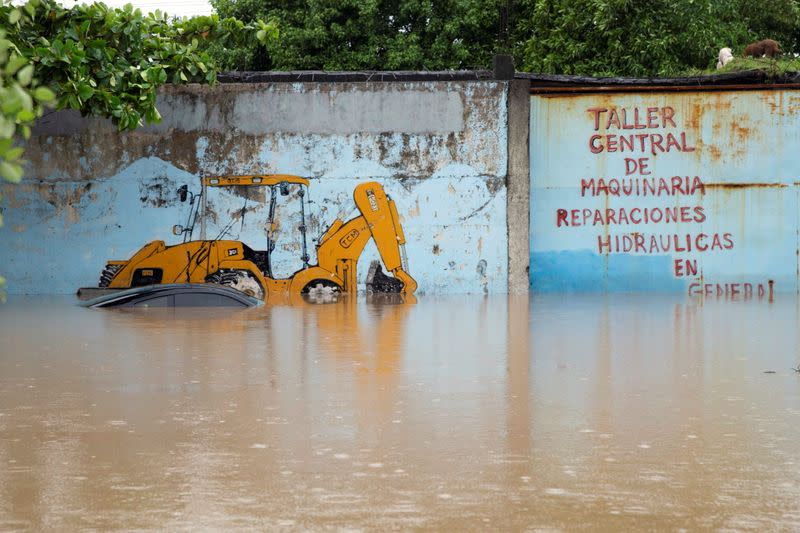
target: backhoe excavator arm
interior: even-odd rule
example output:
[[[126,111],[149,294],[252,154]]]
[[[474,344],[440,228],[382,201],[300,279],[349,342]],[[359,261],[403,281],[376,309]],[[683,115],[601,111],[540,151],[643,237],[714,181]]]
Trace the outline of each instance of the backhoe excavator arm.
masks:
[[[362,215],[346,222],[337,219],[320,240],[317,252],[319,266],[336,272],[346,283],[344,290],[349,292],[355,290],[356,263],[370,237],[374,240],[386,270],[403,283],[402,292],[408,294],[414,293],[418,285],[408,272],[407,261],[404,251],[405,238],[395,204],[386,194],[382,186],[376,182],[367,182],[358,185],[354,192],[354,201]]]
[[[417,284],[407,271],[407,259],[405,255],[405,237],[394,201],[386,194],[382,186],[375,182],[367,182],[356,187],[354,191],[354,199],[358,208],[367,222],[383,263],[387,270],[404,284],[402,292],[407,293],[415,292]]]

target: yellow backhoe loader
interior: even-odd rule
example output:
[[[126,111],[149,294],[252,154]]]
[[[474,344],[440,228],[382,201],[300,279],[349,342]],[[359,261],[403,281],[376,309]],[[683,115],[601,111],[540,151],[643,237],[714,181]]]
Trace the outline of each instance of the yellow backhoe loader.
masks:
[[[337,218],[320,238],[316,246],[317,265],[309,264],[305,217],[305,195],[310,180],[298,176],[278,174],[207,177],[202,179],[202,191],[195,196],[184,186],[177,190],[182,201],[191,198],[189,218],[186,227],[179,225],[173,226],[173,233],[184,238],[184,243],[168,246],[161,240],[151,241],[126,261],[109,261],[100,278],[99,289],[126,289],[150,285],[184,283],[190,284],[213,283],[227,286],[264,300],[281,295],[294,295],[317,291],[353,293],[357,291],[357,264],[367,242],[373,238],[386,270],[393,276],[385,275],[375,261],[369,270],[368,285],[373,291],[412,294],[418,285],[408,272],[404,246],[405,238],[394,202],[377,182],[360,183],[354,190],[354,200],[360,215],[347,221]],[[238,240],[206,239],[202,230],[200,240],[192,240],[195,224],[209,188],[234,187],[268,187],[270,195],[269,212],[266,227],[267,240],[265,250],[255,250]],[[302,241],[301,267],[287,279],[275,279],[272,270],[272,253],[275,247],[275,213],[278,194],[286,197],[292,187],[299,187],[301,218],[299,229]]]

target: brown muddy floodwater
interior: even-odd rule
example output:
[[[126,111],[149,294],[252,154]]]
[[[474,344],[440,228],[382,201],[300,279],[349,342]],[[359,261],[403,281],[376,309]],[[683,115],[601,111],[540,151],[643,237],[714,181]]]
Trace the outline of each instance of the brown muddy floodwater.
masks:
[[[619,295],[611,297],[423,297],[414,305],[374,304],[360,300],[323,305],[279,306],[248,310],[89,310],[77,307],[71,297],[12,297],[0,310],[0,530],[158,529],[171,530],[313,530],[334,529],[517,530],[556,529],[657,530],[704,529],[800,530],[800,375],[791,369],[798,364],[798,300],[789,296],[767,301],[688,300],[681,297]]]

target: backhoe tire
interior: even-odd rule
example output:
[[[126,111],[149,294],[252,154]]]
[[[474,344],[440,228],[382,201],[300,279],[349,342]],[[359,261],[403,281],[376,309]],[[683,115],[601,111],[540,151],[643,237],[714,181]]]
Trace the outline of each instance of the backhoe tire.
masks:
[[[122,265],[116,264],[107,264],[105,268],[101,273],[98,285],[98,287],[103,288],[108,287],[110,283],[119,270],[121,269]]]
[[[264,290],[258,281],[249,271],[243,270],[238,270],[222,269],[209,275],[204,279],[208,283],[212,283],[232,288],[250,296],[264,300],[265,298]]]
[[[323,279],[317,279],[311,281],[302,289],[301,293],[309,303],[332,303],[338,301],[340,295],[342,291],[340,286],[334,282]]]

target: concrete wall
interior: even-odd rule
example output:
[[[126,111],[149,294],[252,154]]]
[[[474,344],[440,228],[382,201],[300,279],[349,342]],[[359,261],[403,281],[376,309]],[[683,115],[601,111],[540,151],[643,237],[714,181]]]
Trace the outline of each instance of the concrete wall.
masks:
[[[531,100],[531,281],[534,291],[672,291],[714,295],[767,297],[771,287],[777,292],[797,292],[800,251],[800,190],[797,176],[800,159],[800,90],[769,90],[752,87],[748,90],[688,91],[534,95]]]
[[[488,81],[418,81],[414,82],[222,84],[212,88],[200,86],[167,87],[158,99],[163,123],[127,133],[118,133],[108,121],[82,118],[70,112],[51,113],[39,123],[25,153],[30,162],[22,185],[2,187],[5,224],[1,234],[0,268],[12,293],[70,293],[80,286],[94,285],[107,259],[124,259],[153,238],[177,242],[170,232],[172,224],[184,222],[187,206],[178,202],[173,190],[184,184],[199,191],[199,176],[233,173],[288,173],[312,176],[310,235],[316,238],[333,219],[351,212],[353,187],[361,180],[379,180],[398,204],[407,239],[411,274],[418,280],[420,292],[505,292],[508,281],[507,201],[508,145],[508,83]],[[229,235],[262,250],[265,242],[266,197],[257,195],[247,199],[245,222],[237,221]],[[280,237],[275,258],[276,274],[288,275],[300,266],[297,223],[287,211],[279,211]],[[214,190],[209,196],[208,234],[212,237],[232,217],[238,217],[246,198],[237,194]],[[370,244],[360,262],[360,280],[377,252]]]

